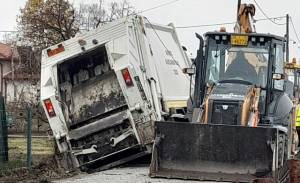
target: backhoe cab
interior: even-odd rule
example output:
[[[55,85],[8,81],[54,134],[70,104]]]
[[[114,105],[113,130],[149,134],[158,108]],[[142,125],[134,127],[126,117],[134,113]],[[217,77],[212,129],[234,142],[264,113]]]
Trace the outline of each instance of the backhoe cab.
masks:
[[[256,127],[259,122],[263,124],[271,124],[273,120],[270,115],[273,111],[273,103],[284,94],[284,39],[276,36],[260,34],[251,34],[217,33],[206,33],[206,48],[204,57],[198,56],[197,59],[196,91],[200,94],[195,96],[195,100],[194,108],[200,108],[204,109],[204,114],[201,119],[192,119],[204,123],[249,126]],[[276,124],[286,125],[286,123],[280,119]],[[229,102],[228,105],[223,105],[224,101],[237,101],[235,102]],[[269,118],[261,118],[264,116],[270,116]],[[216,103],[213,101],[223,101]]]
[[[295,154],[291,149],[294,144],[293,125],[292,121],[293,105],[291,98],[285,91],[284,68],[284,38],[268,34],[259,34],[255,33],[243,34],[220,32],[210,32],[205,35],[205,43],[201,36],[197,35],[200,40],[200,46],[195,64],[196,69],[194,93],[191,107],[192,115],[188,117],[192,122],[169,122],[163,121],[155,123],[155,132],[156,136],[149,176],[158,177],[192,179],[222,181],[250,182],[257,178],[267,178],[276,182],[281,182],[285,177],[287,160]]]

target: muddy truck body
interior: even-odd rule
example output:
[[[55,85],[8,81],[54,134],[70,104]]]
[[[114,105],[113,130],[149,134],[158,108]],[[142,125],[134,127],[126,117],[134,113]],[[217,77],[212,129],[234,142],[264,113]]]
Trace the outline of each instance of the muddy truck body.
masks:
[[[173,114],[184,114],[189,96],[189,80],[182,72],[180,68],[185,68],[191,64],[180,44],[173,25],[163,26],[150,23],[145,17],[133,16],[110,23],[99,28],[43,50],[42,57],[41,82],[41,100],[60,153],[69,155],[72,160],[72,164],[83,169],[105,169],[137,158],[151,152],[153,138],[153,121],[162,120]]]

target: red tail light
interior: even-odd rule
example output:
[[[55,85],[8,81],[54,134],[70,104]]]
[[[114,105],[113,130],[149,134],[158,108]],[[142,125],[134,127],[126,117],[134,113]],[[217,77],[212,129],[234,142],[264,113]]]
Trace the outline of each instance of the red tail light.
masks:
[[[127,87],[129,87],[133,86],[133,82],[130,74],[128,68],[126,68],[121,71],[122,73],[122,75]]]
[[[44,103],[48,113],[49,117],[55,117],[56,115],[54,108],[50,99],[46,99],[45,101],[44,99]]]

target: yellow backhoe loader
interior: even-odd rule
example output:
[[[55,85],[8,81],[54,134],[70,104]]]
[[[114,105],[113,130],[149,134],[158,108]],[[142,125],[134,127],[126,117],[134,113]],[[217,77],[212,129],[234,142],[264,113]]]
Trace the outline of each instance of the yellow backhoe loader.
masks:
[[[195,69],[186,69],[187,73],[195,77],[194,92],[189,109],[191,115],[186,117],[190,122],[179,122],[159,121],[155,122],[155,140],[150,171],[150,177],[159,177],[232,182],[251,182],[258,179],[262,179],[272,182],[288,182],[288,160],[294,158],[296,151],[295,114],[294,93],[288,90],[285,75],[285,38],[277,35],[256,33],[250,19],[255,15],[255,8],[253,4],[248,5],[239,3],[237,24],[234,33],[228,33],[223,30],[219,32],[207,32],[204,39],[197,34],[200,44],[195,61]]]

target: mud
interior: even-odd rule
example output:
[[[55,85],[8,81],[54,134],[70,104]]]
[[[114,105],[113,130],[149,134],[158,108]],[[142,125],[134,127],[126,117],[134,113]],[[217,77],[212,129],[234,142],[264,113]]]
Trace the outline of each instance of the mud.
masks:
[[[289,162],[288,163],[290,172],[289,173],[289,182],[293,183],[297,183],[300,182],[300,160],[298,159],[292,159],[294,160],[289,160]]]
[[[66,173],[63,169],[59,168],[54,158],[49,158],[36,165],[30,168],[32,169],[25,168],[21,168],[2,170],[0,172],[0,183],[46,183],[54,181],[52,180],[62,179],[74,176],[78,174],[78,172],[76,172]]]

